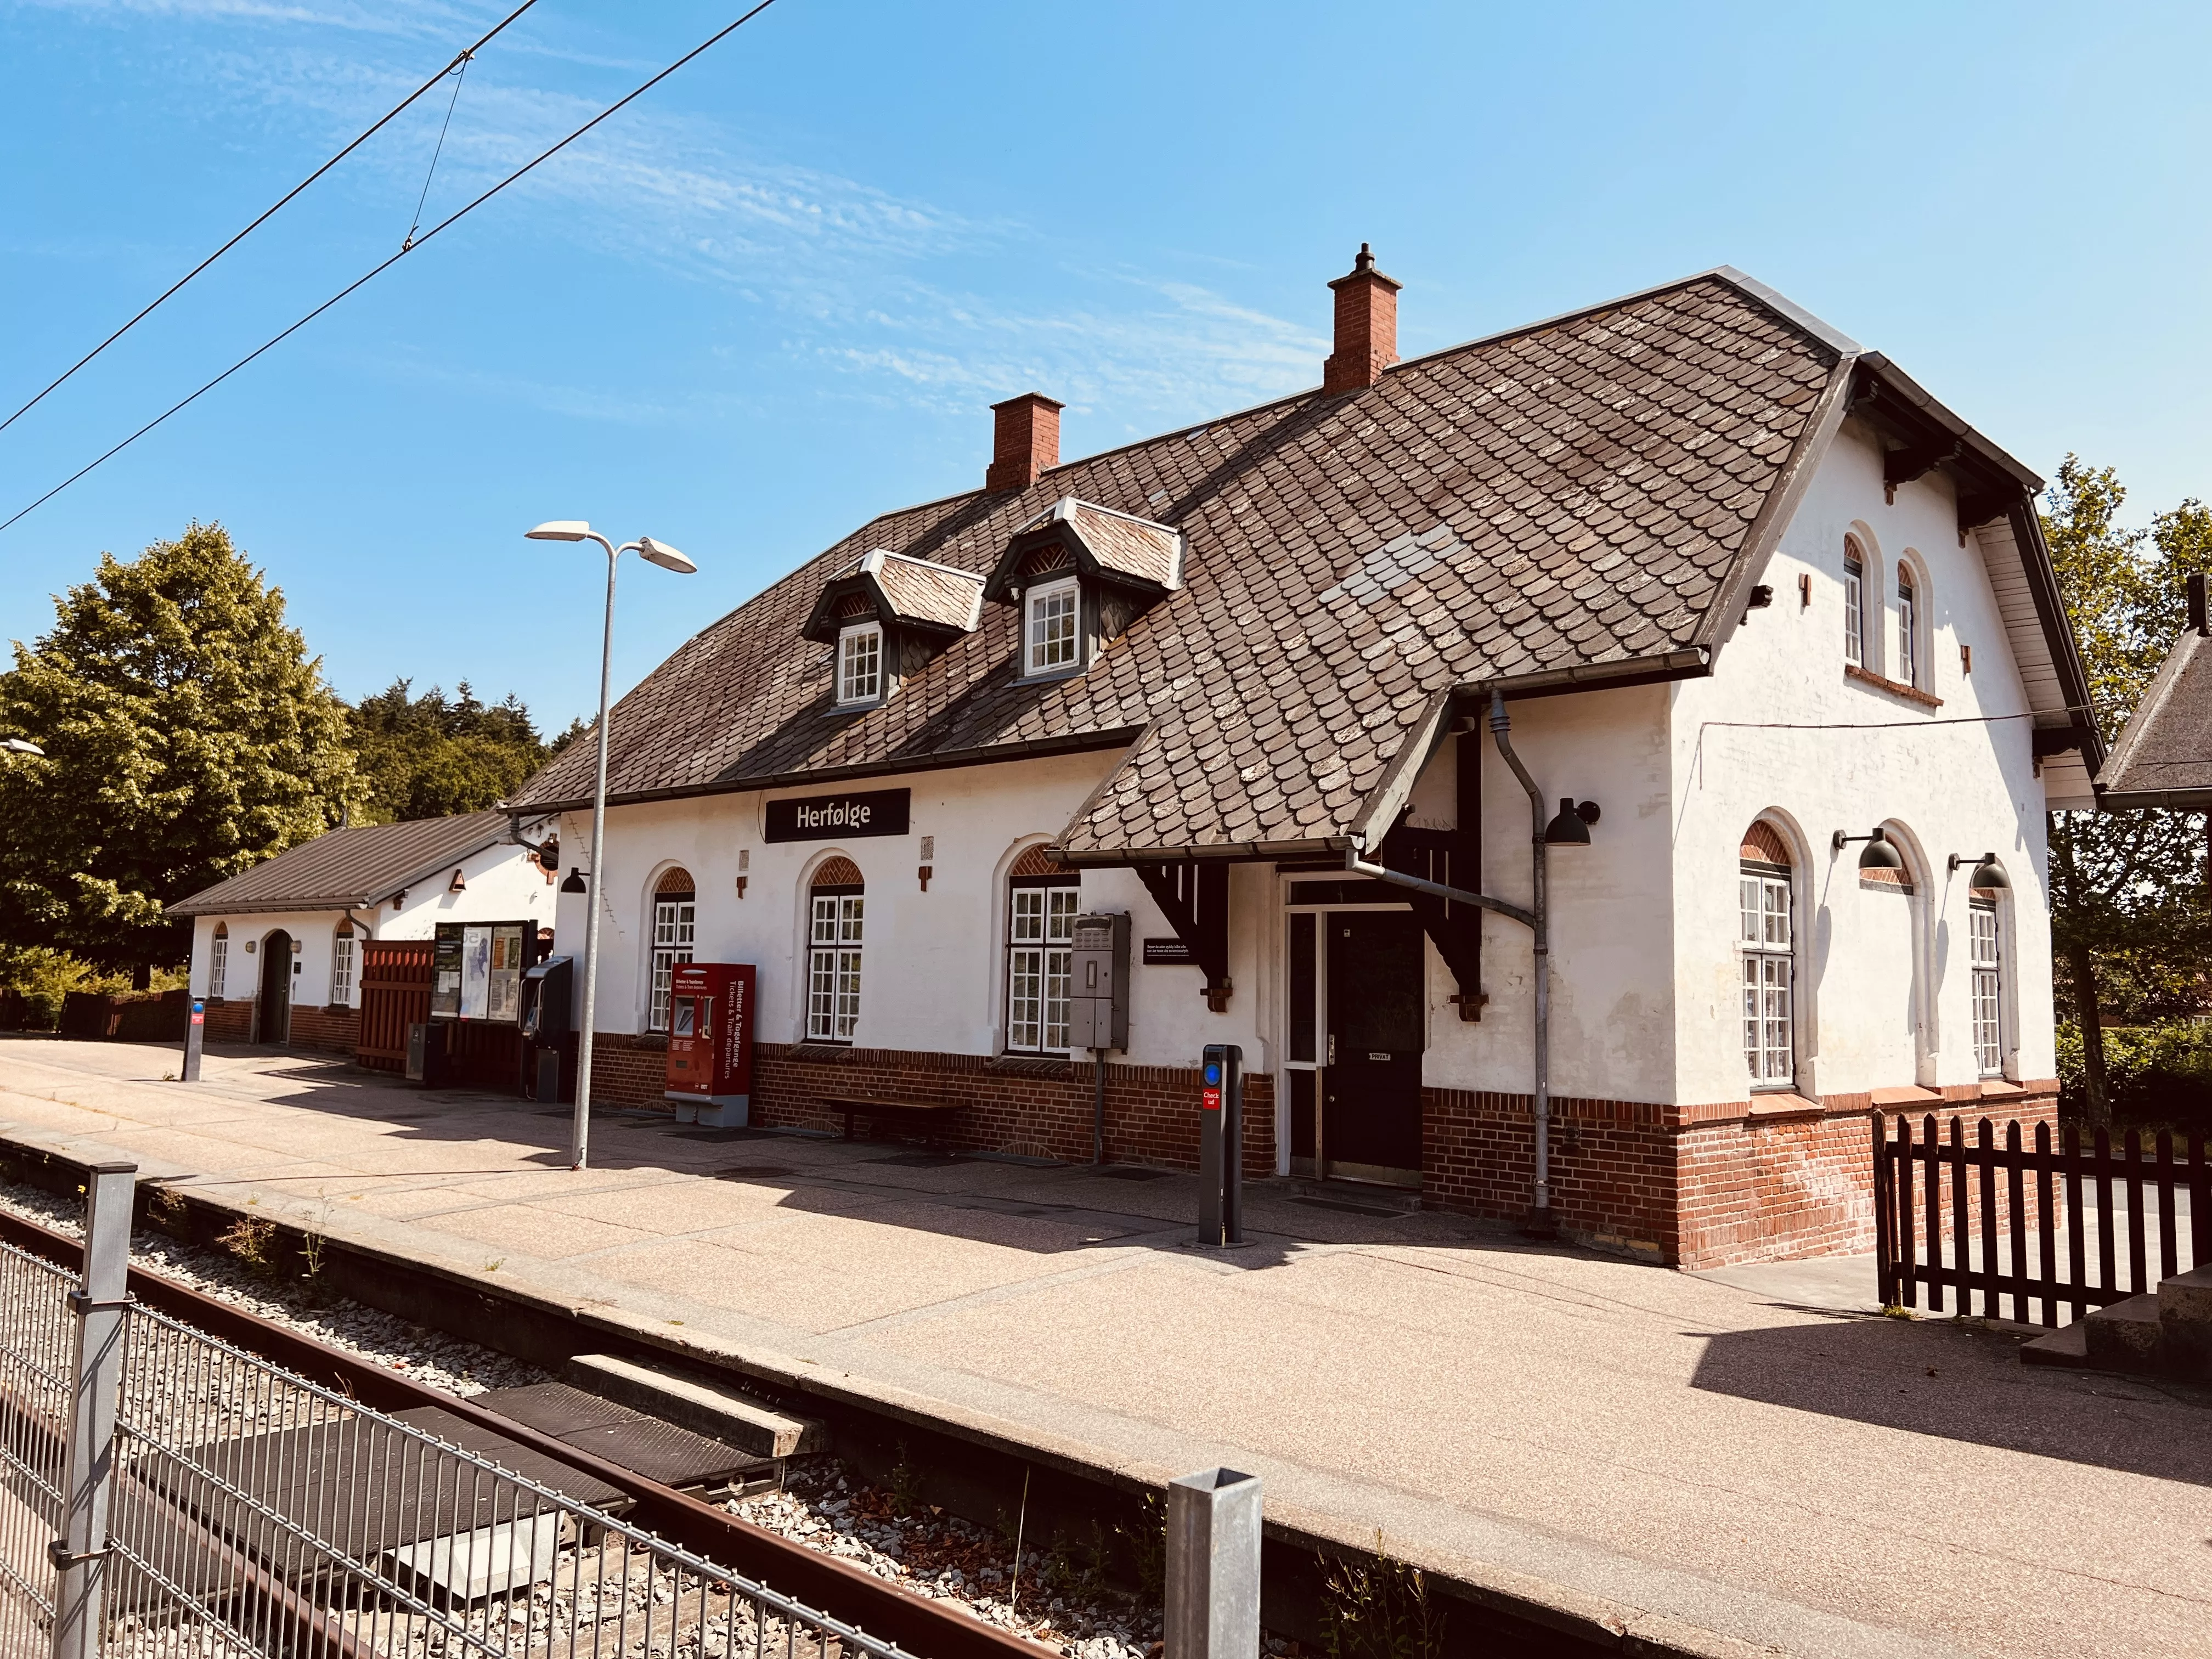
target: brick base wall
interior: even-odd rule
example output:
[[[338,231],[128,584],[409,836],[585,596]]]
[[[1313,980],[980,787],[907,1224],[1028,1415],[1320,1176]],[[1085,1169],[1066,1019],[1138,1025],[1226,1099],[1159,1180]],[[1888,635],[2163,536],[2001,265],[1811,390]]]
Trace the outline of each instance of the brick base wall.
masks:
[[[969,1109],[929,1131],[932,1139],[956,1150],[1001,1152],[1082,1163],[1092,1156],[1093,1082],[1091,1062],[1009,1059],[926,1052],[764,1043],[756,1046],[750,1120],[759,1125],[842,1129],[842,1117],[818,1103],[827,1097],[850,1095],[963,1103]],[[1198,1069],[1109,1064],[1104,1137],[1111,1162],[1194,1170],[1198,1164]],[[594,1042],[593,1099],[635,1106],[664,1107],[665,1048],[659,1038],[602,1032]],[[1276,1166],[1273,1079],[1263,1074],[1245,1079],[1243,1151],[1247,1176],[1264,1179]],[[914,1133],[887,1118],[881,1132]]]
[[[294,1006],[291,1011],[289,1048],[343,1053],[350,1055],[359,1044],[360,1017],[357,1010],[349,1007],[332,1009],[319,1006]]]
[[[246,998],[209,1001],[205,1008],[204,1041],[241,1043],[252,1041],[255,999]]]

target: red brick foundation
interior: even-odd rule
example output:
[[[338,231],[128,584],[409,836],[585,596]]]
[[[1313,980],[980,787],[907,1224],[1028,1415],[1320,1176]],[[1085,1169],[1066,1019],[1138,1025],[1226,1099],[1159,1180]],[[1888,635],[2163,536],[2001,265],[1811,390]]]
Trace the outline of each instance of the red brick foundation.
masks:
[[[1817,1103],[1787,1096],[1686,1109],[1619,1102],[1568,1099],[1553,1102],[1552,1194],[1555,1223],[1571,1238],[1692,1269],[1747,1262],[1870,1252],[1874,1249],[1870,1095],[1827,1097]],[[1425,1089],[1425,1206],[1510,1221],[1527,1217],[1533,1180],[1534,1140],[1530,1097]],[[1976,1085],[1943,1091],[1944,1098],[1885,1108],[1964,1116],[2021,1122],[2029,1139],[2037,1122],[2056,1123],[2056,1081],[2014,1095],[1985,1097]]]
[[[295,1006],[291,1011],[289,1048],[353,1054],[359,1043],[360,1018],[358,1011],[351,1007]]]
[[[826,1097],[854,1095],[963,1103],[969,1109],[929,1131],[932,1139],[954,1150],[1000,1152],[1077,1162],[1089,1160],[1092,1153],[1093,1081],[1090,1062],[999,1058],[936,1053],[763,1043],[757,1046],[750,1116],[754,1124],[840,1129],[843,1119],[818,1104]],[[1182,1169],[1198,1167],[1198,1069],[1109,1064],[1105,1115],[1106,1147],[1109,1161]],[[593,1097],[598,1101],[664,1107],[665,1043],[658,1037],[601,1032],[595,1040]],[[1244,1088],[1244,1165],[1250,1178],[1272,1176],[1275,1164],[1273,1079],[1247,1075]],[[909,1133],[887,1119],[882,1132]]]
[[[204,1041],[238,1043],[251,1042],[253,1036],[254,998],[210,1000],[205,1008]]]

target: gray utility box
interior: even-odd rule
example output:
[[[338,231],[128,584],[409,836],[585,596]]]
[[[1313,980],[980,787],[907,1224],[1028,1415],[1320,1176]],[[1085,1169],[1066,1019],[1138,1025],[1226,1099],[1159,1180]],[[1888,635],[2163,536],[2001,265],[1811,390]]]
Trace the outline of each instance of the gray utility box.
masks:
[[[1071,1047],[1077,1048],[1127,1051],[1127,1041],[1131,921],[1127,912],[1079,915],[1073,929]]]

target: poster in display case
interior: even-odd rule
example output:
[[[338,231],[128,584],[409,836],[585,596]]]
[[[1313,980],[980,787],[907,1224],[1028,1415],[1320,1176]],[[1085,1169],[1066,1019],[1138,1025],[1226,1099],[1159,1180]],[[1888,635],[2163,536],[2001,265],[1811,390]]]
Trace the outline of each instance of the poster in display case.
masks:
[[[533,924],[519,922],[441,922],[436,928],[430,1013],[433,1018],[513,1024],[520,1023],[522,976],[533,960],[536,933]]]

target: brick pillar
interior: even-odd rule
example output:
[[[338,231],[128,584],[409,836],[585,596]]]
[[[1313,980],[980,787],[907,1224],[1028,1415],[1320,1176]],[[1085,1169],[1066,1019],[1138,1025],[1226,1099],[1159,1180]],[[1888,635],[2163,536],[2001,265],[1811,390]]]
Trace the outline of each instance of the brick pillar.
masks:
[[[1397,295],[1402,285],[1376,270],[1370,246],[1364,242],[1352,272],[1329,283],[1334,295],[1334,350],[1324,365],[1323,391],[1330,394],[1374,386],[1386,368],[1399,361],[1395,335]]]

